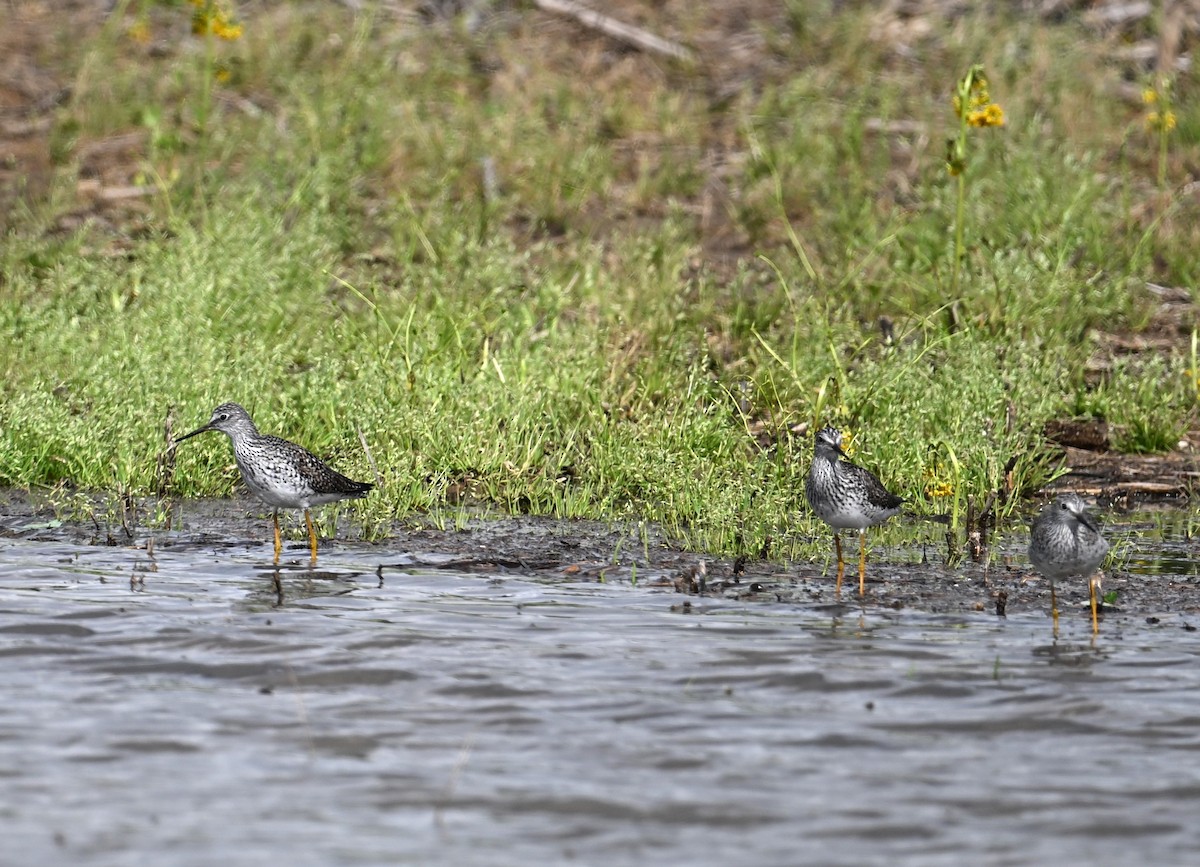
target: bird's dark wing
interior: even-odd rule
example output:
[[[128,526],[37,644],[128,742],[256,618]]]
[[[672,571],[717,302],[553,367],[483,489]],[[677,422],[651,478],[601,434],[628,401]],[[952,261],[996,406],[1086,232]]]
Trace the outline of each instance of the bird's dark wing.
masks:
[[[343,475],[330,467],[306,449],[295,443],[275,436],[264,436],[263,439],[269,439],[276,446],[288,452],[293,462],[298,466],[317,492],[327,494],[345,494],[351,497],[363,497],[375,486],[371,483],[358,482]]]
[[[843,461],[844,467],[861,481],[866,492],[868,501],[874,506],[881,509],[890,509],[897,508],[904,502],[903,498],[888,491],[874,474],[862,467],[847,461]]]

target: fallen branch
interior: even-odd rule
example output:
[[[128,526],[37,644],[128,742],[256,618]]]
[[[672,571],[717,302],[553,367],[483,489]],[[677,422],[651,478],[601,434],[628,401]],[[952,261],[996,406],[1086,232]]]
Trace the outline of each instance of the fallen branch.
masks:
[[[544,11],[564,15],[572,18],[586,27],[597,30],[613,38],[644,50],[664,55],[688,63],[696,62],[695,52],[679,44],[597,12],[573,0],[534,0],[535,5]]]

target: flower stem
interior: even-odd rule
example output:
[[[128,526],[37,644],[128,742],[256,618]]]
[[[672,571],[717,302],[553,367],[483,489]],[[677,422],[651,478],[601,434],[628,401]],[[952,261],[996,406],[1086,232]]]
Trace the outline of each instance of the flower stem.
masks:
[[[951,300],[956,301],[959,293],[960,271],[964,255],[964,223],[965,201],[965,172],[960,172],[957,177],[957,198],[955,224],[955,234],[954,255],[952,269]]]
[[[203,36],[205,45],[201,74],[201,88],[199,104],[197,108],[197,121],[198,131],[195,191],[199,202],[203,226],[207,230],[209,219],[206,197],[206,175],[208,159],[209,130],[212,101],[212,89],[215,64],[215,39],[211,26],[206,26]],[[213,0],[206,0],[204,9],[205,21],[211,20]]]
[[[1167,173],[1168,145],[1169,131],[1165,119],[1166,115],[1164,111],[1163,115],[1164,119],[1159,125],[1159,144],[1158,167],[1158,175],[1157,180],[1160,190],[1166,189]]]

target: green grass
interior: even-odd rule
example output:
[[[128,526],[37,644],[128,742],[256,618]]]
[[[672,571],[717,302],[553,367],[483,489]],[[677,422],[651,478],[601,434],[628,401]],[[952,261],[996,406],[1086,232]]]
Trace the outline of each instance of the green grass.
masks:
[[[243,40],[209,47],[231,78],[215,84],[212,113],[197,117],[206,53],[182,41],[163,57],[131,48],[120,20],[91,39],[79,64],[74,100],[57,118],[62,181],[50,200],[25,203],[0,259],[0,485],[151,493],[168,409],[178,432],[200,425],[221,400],[244,402],[262,429],[301,442],[351,475],[370,477],[360,429],[384,478],[378,494],[347,508],[375,535],[397,517],[452,523],[463,504],[505,512],[657,522],[679,543],[714,552],[758,551],[769,535],[775,556],[812,556],[827,544],[802,500],[813,425],[832,421],[852,431],[859,458],[920,510],[956,513],[998,491],[1004,516],[1059,471],[1040,431],[1050,418],[1105,415],[1126,451],[1168,450],[1196,420],[1197,392],[1187,341],[1154,357],[1118,359],[1098,381],[1087,372],[1096,330],[1136,332],[1151,325],[1154,307],[1143,281],[1193,286],[1196,206],[1184,195],[1163,199],[1154,189],[1156,147],[1133,110],[1100,95],[1117,74],[1074,28],[992,18],[924,40],[921,63],[899,62],[863,12],[793,11],[783,30],[764,28],[773,61],[755,72],[757,85],[717,99],[702,70],[673,69],[639,54],[613,56],[601,39],[568,46],[540,34],[527,11],[468,35],[451,25],[406,25],[321,4],[253,9]],[[123,225],[51,231],[71,203],[79,142],[142,128],[146,153],[129,180],[157,185],[146,215]],[[1009,125],[974,139],[961,293],[949,298],[955,192],[943,164],[954,78],[974,60],[985,62]],[[179,447],[175,495],[228,495],[236,480],[227,444],[216,435]],[[1176,178],[1197,154],[1187,88],[1179,89]],[[165,29],[187,12],[181,6],[146,4],[151,25]],[[927,133],[878,131],[895,120],[916,121]],[[705,5],[681,29],[705,27]],[[496,191],[484,184],[485,162],[495,167]]]

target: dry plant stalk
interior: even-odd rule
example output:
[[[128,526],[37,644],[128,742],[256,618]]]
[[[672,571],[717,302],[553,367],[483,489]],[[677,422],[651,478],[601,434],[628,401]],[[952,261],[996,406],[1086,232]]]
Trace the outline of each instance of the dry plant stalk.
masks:
[[[170,532],[172,523],[172,504],[170,498],[170,493],[172,489],[176,463],[175,448],[175,441],[173,435],[173,429],[175,421],[175,406],[171,404],[168,408],[164,423],[164,436],[165,448],[158,454],[156,470],[156,493],[161,505],[166,511],[166,530]]]

